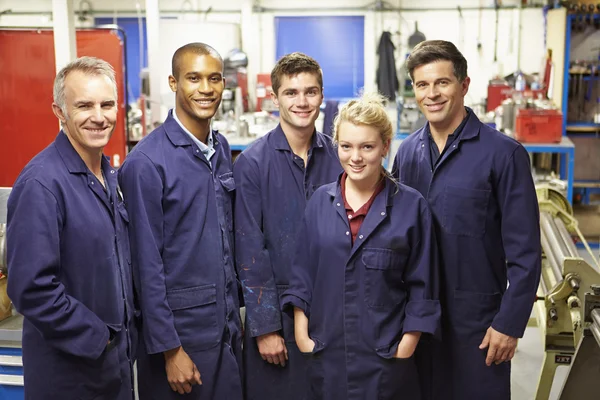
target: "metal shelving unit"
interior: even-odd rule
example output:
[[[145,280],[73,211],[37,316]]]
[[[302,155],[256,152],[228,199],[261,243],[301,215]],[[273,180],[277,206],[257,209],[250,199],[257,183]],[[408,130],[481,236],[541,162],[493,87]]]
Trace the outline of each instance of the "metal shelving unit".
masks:
[[[599,71],[592,69],[587,72],[580,72],[572,70],[572,62],[576,59],[586,59],[592,61],[599,58],[598,49],[590,49],[586,45],[587,39],[595,42],[598,30],[581,24],[582,15],[569,13],[563,8],[549,11],[548,18],[548,33],[548,47],[552,48],[557,57],[555,62],[556,76],[562,76],[562,81],[557,84],[558,93],[553,96],[556,104],[560,104],[563,115],[563,135],[572,139],[576,142],[583,138],[600,140],[600,124],[588,121],[574,121],[570,116],[569,111],[573,112],[574,103],[579,114],[585,110],[585,101],[594,103],[594,99],[600,94],[597,90],[600,79]],[[579,196],[583,204],[589,204],[590,194],[597,193],[600,185],[600,180],[594,179],[574,179],[569,187],[570,192],[575,191]],[[580,93],[574,93],[578,85],[583,85],[591,95],[591,99],[584,100],[582,105],[577,97],[584,96]],[[600,18],[600,14],[596,13],[592,15],[596,22]],[[579,83],[574,82],[580,74]],[[561,159],[561,172],[563,164]],[[556,33],[550,34],[551,30]],[[589,50],[596,51],[595,54]],[[580,27],[584,26],[584,31]],[[577,90],[581,91],[581,86]]]

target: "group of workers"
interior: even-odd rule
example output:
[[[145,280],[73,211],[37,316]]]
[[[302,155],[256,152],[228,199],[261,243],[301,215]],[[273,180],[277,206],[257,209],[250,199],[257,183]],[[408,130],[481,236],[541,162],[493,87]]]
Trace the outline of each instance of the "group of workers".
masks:
[[[318,62],[302,52],[282,56],[271,73],[273,102],[279,109],[280,125],[250,145],[233,163],[227,138],[210,128],[224,89],[223,59],[211,46],[190,42],[174,53],[169,84],[177,99],[165,122],[137,144],[117,171],[102,153],[115,127],[118,103],[114,69],[103,60],[84,56],[65,66],[55,78],[53,110],[62,127],[55,141],[28,163],[15,183],[8,202],[8,294],[23,317],[23,356],[26,399],[134,399],[134,360],[140,399],[259,400],[510,399],[510,362],[527,323],[539,281],[541,262],[538,206],[527,153],[520,144],[480,122],[463,101],[470,84],[465,58],[450,41],[426,41],[416,46],[407,60],[419,107],[429,122],[400,145],[391,174],[381,167],[394,134],[381,96],[366,93],[342,106],[334,123],[333,140],[314,129],[323,97],[323,76]],[[245,306],[245,323],[239,312]]]

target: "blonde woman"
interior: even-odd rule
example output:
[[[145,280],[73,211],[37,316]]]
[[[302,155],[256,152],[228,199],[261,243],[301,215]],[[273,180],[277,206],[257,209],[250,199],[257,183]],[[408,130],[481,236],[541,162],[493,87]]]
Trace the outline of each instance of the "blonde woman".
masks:
[[[292,266],[290,285],[281,298],[284,311],[294,313],[296,343],[309,361],[310,399],[344,400],[357,399],[420,399],[418,375],[413,354],[422,334],[437,333],[440,317],[440,306],[437,300],[438,281],[436,247],[430,211],[426,201],[418,192],[391,179],[382,166],[382,159],[388,152],[392,135],[392,126],[379,95],[368,94],[346,104],[340,111],[335,122],[334,140],[344,172],[337,181],[319,188],[308,203],[304,219],[300,227],[295,260]]]

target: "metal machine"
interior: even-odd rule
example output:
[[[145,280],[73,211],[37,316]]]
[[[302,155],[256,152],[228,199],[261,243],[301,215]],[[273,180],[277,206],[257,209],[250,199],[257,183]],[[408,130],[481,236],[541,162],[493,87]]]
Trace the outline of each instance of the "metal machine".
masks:
[[[23,388],[23,370],[21,346],[22,325],[23,317],[18,314],[12,314],[12,307],[6,292],[6,225],[7,211],[6,207],[11,188],[5,187],[0,187],[0,306],[0,399],[22,399],[24,395]]]
[[[559,400],[567,400],[588,398],[591,393],[600,393],[600,267],[579,229],[576,221],[572,215],[572,207],[562,194],[548,186],[541,186],[536,189],[540,209],[541,241],[543,253],[542,274],[536,302],[534,307],[538,326],[542,335],[542,342],[545,351],[543,363],[536,394],[536,400],[548,400],[557,366],[570,365],[569,372],[559,396]],[[595,265],[591,266],[579,255],[571,235],[577,235],[594,260]]]

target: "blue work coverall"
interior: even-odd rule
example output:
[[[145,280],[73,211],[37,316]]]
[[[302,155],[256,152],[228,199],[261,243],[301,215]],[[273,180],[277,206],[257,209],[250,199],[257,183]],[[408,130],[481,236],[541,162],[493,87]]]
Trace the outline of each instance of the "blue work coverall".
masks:
[[[306,364],[295,343],[293,321],[288,314],[281,314],[279,297],[288,286],[290,266],[295,248],[295,237],[308,200],[319,186],[335,181],[341,170],[336,150],[330,139],[315,131],[309,151],[307,167],[301,158],[293,153],[281,127],[281,125],[253,143],[238,157],[234,165],[234,175],[237,186],[235,207],[236,241],[236,265],[243,287],[246,310],[246,332],[244,340],[245,385],[247,400],[302,400],[306,398]],[[285,367],[270,364],[262,359],[257,346],[256,337],[271,332],[279,332],[285,340],[289,358]]]
[[[310,400],[361,400],[370,399],[393,400],[420,400],[420,391],[414,358],[400,359],[394,357],[403,334],[407,332],[420,332],[435,334],[439,331],[440,307],[437,297],[438,286],[437,251],[431,215],[427,202],[417,191],[386,178],[385,189],[376,196],[359,230],[354,245],[339,182],[334,182],[319,189],[308,203],[297,241],[297,248],[291,272],[290,285],[282,297],[283,310],[293,314],[293,306],[303,309],[309,320],[309,336],[316,343],[312,353],[305,355],[309,361]]]
[[[133,400],[132,366],[136,348],[137,337],[126,210],[117,189],[117,173],[103,156],[101,167],[106,181],[106,191],[75,150],[62,130],[54,142],[32,159],[20,174],[9,197],[7,239],[8,261],[8,293],[16,309],[24,316],[22,337],[25,399],[37,400],[80,399]]]
[[[171,110],[165,122],[141,141],[127,157],[119,172],[119,178],[132,224],[130,230],[135,284],[138,291],[142,313],[142,339],[139,346],[143,348],[138,357],[138,368],[140,399],[181,399],[181,395],[171,390],[167,380],[163,352],[181,346],[198,368],[203,384],[193,386],[192,392],[184,397],[191,399],[242,399],[241,348],[241,322],[239,312],[239,289],[233,265],[233,222],[232,207],[234,184],[230,149],[225,137],[213,130],[215,153],[209,161],[173,117]]]
[[[502,333],[517,338],[523,336],[535,297],[541,270],[541,253],[538,205],[527,152],[519,143],[482,123],[473,112],[470,112],[465,127],[432,169],[430,150],[429,124],[409,136],[400,146],[394,164],[394,170],[400,181],[418,190],[431,204],[437,238],[441,250],[443,317],[442,343],[432,342],[423,354],[430,352],[432,358],[427,375],[432,378],[432,398],[455,400],[472,399],[505,400],[510,398],[510,362],[485,366],[486,350],[478,350],[489,326]]]

